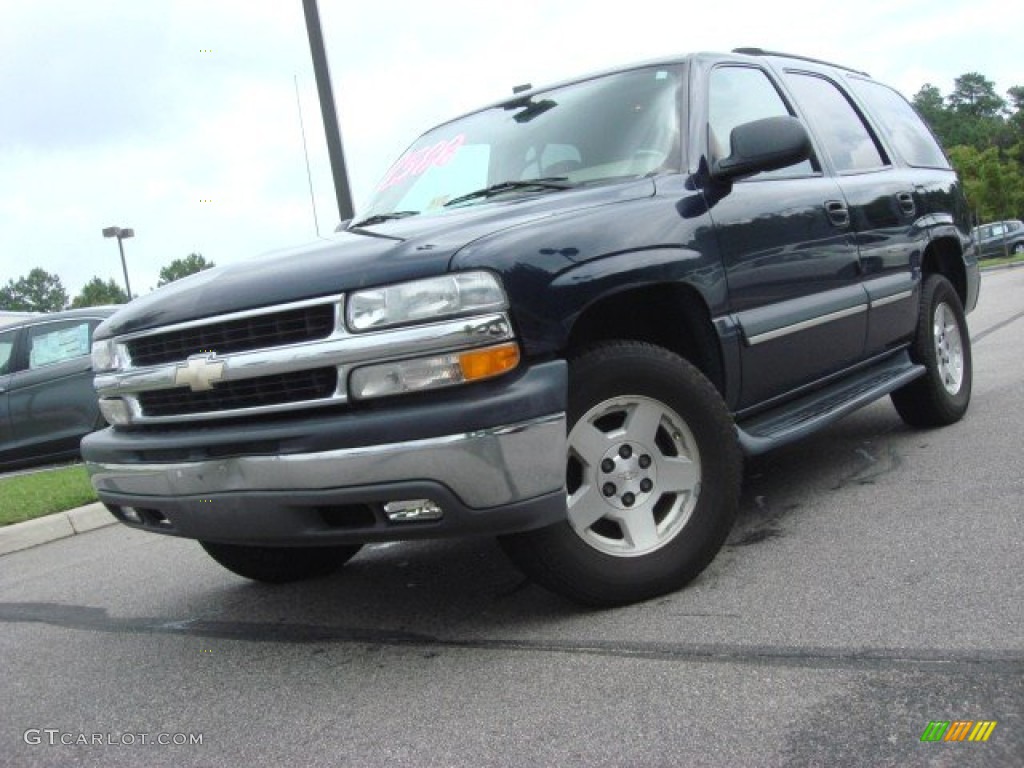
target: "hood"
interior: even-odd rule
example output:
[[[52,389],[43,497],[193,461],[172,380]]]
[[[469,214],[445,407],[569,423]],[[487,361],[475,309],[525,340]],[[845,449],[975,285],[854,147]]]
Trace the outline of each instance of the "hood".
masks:
[[[553,194],[513,198],[451,210],[439,215],[416,216],[338,233],[329,239],[270,253],[256,258],[207,270],[170,284],[132,301],[97,329],[97,339],[238,311],[345,292],[365,287],[432,276],[446,272],[456,251],[483,236],[540,219],[653,194],[654,184],[649,178],[604,186],[569,190]]]

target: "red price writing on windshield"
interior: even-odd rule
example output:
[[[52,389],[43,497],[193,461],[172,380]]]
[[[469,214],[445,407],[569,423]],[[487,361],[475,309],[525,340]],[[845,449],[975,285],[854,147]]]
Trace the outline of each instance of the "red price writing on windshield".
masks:
[[[465,141],[465,134],[460,134],[449,140],[442,140],[433,145],[421,148],[407,154],[394,164],[379,186],[378,191],[386,189],[410,177],[419,176],[431,167],[440,167],[448,164]]]

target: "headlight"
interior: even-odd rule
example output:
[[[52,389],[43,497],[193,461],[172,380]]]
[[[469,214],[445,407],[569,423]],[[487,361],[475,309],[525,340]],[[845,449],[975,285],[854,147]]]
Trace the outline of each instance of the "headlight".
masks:
[[[466,272],[354,292],[347,299],[346,316],[348,327],[354,331],[363,331],[466,314],[505,309],[507,305],[506,298],[497,277],[487,272]]]
[[[120,360],[118,354],[117,346],[112,338],[103,340],[94,341],[91,348],[91,359],[92,367],[95,372],[100,372],[114,370],[120,367]]]

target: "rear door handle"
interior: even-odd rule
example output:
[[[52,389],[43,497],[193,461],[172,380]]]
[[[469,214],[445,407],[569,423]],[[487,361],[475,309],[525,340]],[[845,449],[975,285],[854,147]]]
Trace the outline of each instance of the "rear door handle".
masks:
[[[901,192],[896,195],[899,207],[902,213],[908,216],[913,216],[916,211],[916,206],[912,195],[908,192]]]
[[[842,228],[848,227],[850,223],[850,216],[848,208],[844,202],[835,200],[825,201],[824,206],[829,219],[834,226]]]

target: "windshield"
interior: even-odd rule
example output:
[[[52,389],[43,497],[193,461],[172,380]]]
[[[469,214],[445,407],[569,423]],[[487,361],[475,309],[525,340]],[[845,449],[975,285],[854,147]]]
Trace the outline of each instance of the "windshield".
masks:
[[[447,203],[465,195],[453,205],[477,204],[494,199],[494,193],[511,194],[549,193],[568,186],[679,169],[679,73],[672,68],[658,67],[615,74],[521,97],[439,126],[420,137],[386,173],[359,219],[390,218],[388,214],[409,215],[442,210]],[[566,184],[506,184],[537,179],[562,181]],[[496,185],[503,185],[489,194],[473,195]]]

